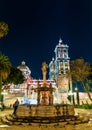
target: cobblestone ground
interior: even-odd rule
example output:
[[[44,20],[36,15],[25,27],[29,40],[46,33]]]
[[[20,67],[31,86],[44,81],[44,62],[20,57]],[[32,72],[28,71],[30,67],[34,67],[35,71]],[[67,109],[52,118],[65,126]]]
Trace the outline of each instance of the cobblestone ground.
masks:
[[[79,124],[75,125],[74,126],[73,121],[71,125],[69,124],[66,125],[66,122],[62,122],[58,124],[50,124],[46,125],[46,124],[44,125],[40,124],[42,125],[38,124],[28,124],[26,123],[25,125],[25,123],[21,125],[13,125],[9,126],[6,124],[0,124],[0,130],[92,130],[92,110],[75,109],[75,113],[80,115],[81,119],[83,117],[89,117],[89,122],[87,123]],[[3,117],[7,115],[12,114],[13,110],[3,110],[5,111],[0,111],[0,117]]]
[[[37,126],[12,126],[8,127],[4,126],[5,127],[0,127],[0,130],[92,130],[92,125],[86,124],[82,124],[84,125],[72,125],[60,126],[62,125],[58,126],[39,126],[41,127]]]

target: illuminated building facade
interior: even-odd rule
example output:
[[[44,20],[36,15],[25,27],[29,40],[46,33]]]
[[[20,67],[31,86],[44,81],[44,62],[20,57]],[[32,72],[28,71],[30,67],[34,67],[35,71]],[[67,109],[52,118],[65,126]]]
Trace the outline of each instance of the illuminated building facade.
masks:
[[[69,102],[68,99],[67,100],[69,90],[72,90],[71,87],[69,78],[67,76],[67,72],[70,71],[70,64],[69,66],[70,59],[68,55],[68,47],[65,43],[64,45],[62,41],[60,38],[58,45],[57,44],[54,53],[55,51],[55,58],[52,58],[52,60],[49,65],[49,78],[50,79],[46,80],[46,87],[50,87],[51,84],[53,89],[54,87],[55,89],[55,91],[53,93],[53,101],[54,105],[56,103],[62,103],[63,101],[65,102]],[[36,103],[37,97],[37,93],[33,90],[38,87],[38,84],[40,88],[41,87],[43,86],[43,80],[33,79],[31,76],[31,72],[28,66],[27,67],[24,61],[23,61],[20,63],[22,64],[17,67],[17,68],[21,70],[22,71],[24,76],[25,76],[25,80],[23,84],[15,85],[11,85],[8,91],[8,92],[12,94],[15,93],[22,93],[24,94],[23,98],[26,97],[25,99],[22,99],[26,101],[27,99],[31,99],[31,103],[32,101]]]
[[[49,65],[49,78],[50,79],[46,80],[46,87],[50,87],[51,84],[53,89],[54,87],[55,89],[55,91],[53,91],[53,104],[69,103],[73,103],[68,100],[68,96],[71,95],[71,97],[74,96],[75,102],[76,104],[76,92],[72,92],[72,82],[71,77],[69,77],[68,73],[70,70],[70,59],[68,54],[68,50],[69,48],[67,44],[63,44],[63,41],[60,39],[58,44],[56,46],[54,51],[55,53],[55,58],[52,58],[52,60]],[[33,90],[35,90],[39,85],[39,87],[43,87],[43,79],[35,79],[31,77],[31,72],[28,66],[27,67],[24,61],[22,61],[21,64],[17,68],[21,70],[22,71],[24,76],[25,76],[25,80],[23,84],[16,85],[12,84],[10,86],[7,91],[8,91],[8,95],[7,93],[6,98],[6,103],[15,102],[13,101],[12,101],[14,96],[13,96],[15,93],[15,97],[14,99],[15,100],[17,93],[20,100],[24,101],[24,103],[28,101],[32,104],[36,104],[37,102],[37,92]],[[88,99],[88,97],[86,93],[79,93],[80,97],[80,102],[85,102],[86,100],[90,103]],[[10,100],[11,101],[7,101],[8,99],[9,100],[9,96],[10,98]],[[20,97],[21,93],[23,95]],[[40,94],[42,95],[44,93]],[[41,97],[43,96],[39,96]]]
[[[68,73],[70,70],[70,66],[69,62],[70,64],[70,59],[68,55],[68,48],[69,48],[67,44],[63,44],[63,42],[60,38],[58,45],[57,44],[54,53],[55,51],[55,58],[52,58],[52,60],[49,65],[49,79],[52,79],[56,81],[57,83],[57,87],[58,85],[59,92],[67,92],[71,89],[69,88],[70,86],[70,81],[68,77]]]

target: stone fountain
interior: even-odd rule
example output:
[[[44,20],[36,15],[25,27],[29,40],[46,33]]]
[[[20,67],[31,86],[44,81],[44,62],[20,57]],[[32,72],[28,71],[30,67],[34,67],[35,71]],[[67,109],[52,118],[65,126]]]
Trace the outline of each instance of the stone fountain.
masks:
[[[18,108],[17,113],[17,117],[31,116],[29,117],[33,118],[31,117],[35,118],[33,117],[39,118],[37,117],[44,118],[42,117],[47,118],[45,117],[49,118],[52,117],[50,118],[54,117],[52,118],[61,117],[65,117],[74,116],[75,112],[74,114],[74,107],[72,105],[68,104],[61,104],[53,105],[53,91],[55,91],[55,88],[52,87],[52,85],[51,83],[49,87],[47,87],[46,82],[46,77],[48,65],[47,66],[46,62],[44,62],[43,61],[42,66],[41,70],[42,68],[43,80],[43,86],[41,87],[38,82],[38,87],[33,90],[37,92],[37,105],[20,105]]]

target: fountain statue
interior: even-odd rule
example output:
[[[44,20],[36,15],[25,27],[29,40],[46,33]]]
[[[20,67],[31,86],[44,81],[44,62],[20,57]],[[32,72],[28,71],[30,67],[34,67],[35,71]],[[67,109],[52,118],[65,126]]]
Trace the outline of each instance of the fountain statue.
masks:
[[[46,77],[48,65],[47,66],[46,62],[43,62],[42,64],[42,68],[43,80],[43,86],[46,87]]]
[[[41,87],[39,86],[39,82],[38,84],[38,88],[36,88],[36,89],[38,96],[37,101],[39,102],[36,104],[41,105],[53,105],[53,96],[52,92],[54,91],[54,87],[53,89],[51,83],[49,87],[47,87],[46,82],[47,84],[46,79],[46,77],[48,65],[47,66],[46,62],[43,62],[42,65],[42,69],[41,67],[43,78],[43,86]]]

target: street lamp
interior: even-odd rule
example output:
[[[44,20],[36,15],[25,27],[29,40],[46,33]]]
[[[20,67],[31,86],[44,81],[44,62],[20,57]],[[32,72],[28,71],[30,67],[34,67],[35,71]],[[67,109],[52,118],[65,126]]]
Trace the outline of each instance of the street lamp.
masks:
[[[70,99],[71,104],[74,104],[74,100],[72,99],[74,99],[74,95],[72,91],[71,90],[68,92],[68,97],[69,95]]]
[[[3,111],[4,107],[4,104],[5,96],[7,93],[4,89],[1,93],[1,98],[2,96],[1,101],[1,108]]]
[[[75,87],[76,95],[77,105],[80,105],[79,96],[79,94],[78,87]]]
[[[7,94],[6,90],[3,90],[1,93],[1,95],[3,95],[2,102],[3,104],[5,99],[5,95],[7,95]]]

